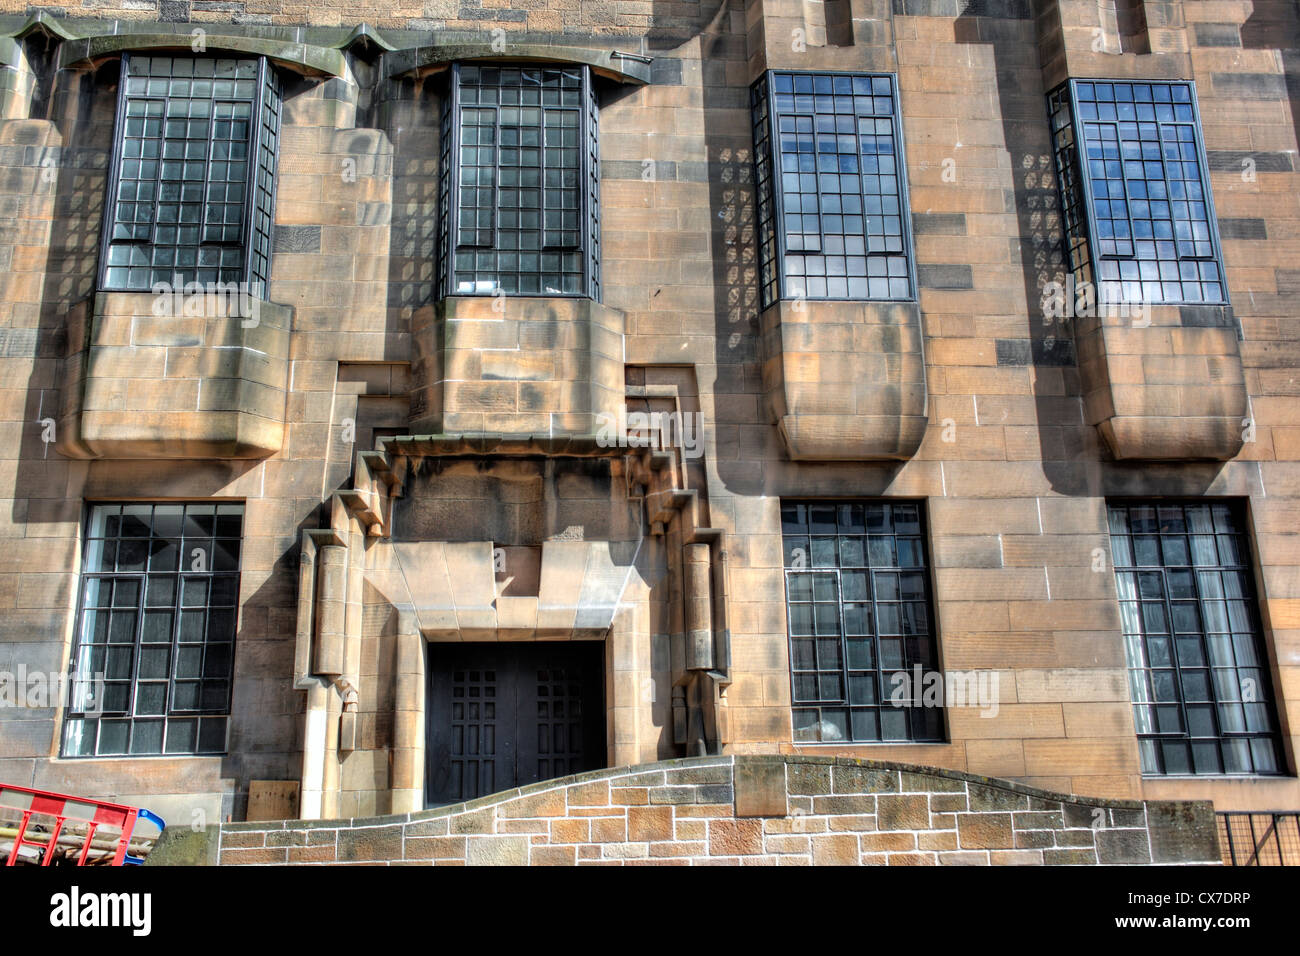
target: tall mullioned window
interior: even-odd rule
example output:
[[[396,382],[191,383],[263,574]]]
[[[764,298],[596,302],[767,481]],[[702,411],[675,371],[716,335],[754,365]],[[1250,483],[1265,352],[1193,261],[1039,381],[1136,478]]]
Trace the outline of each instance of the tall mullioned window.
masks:
[[[1110,533],[1129,674],[1130,695],[1144,774],[1275,774],[1281,772],[1277,722],[1256,597],[1243,509],[1235,502],[1113,502],[1109,507]]]
[[[934,741],[943,739],[942,707],[924,705],[915,674],[934,672],[937,659],[926,564],[921,506],[915,502],[791,502],[781,503],[795,742],[830,742]]]
[[[781,298],[845,300],[905,300],[915,297],[896,80],[890,75],[824,74],[769,72],[751,88],[762,299],[765,308]]]
[[[563,295],[599,298],[599,197],[597,105],[588,67],[542,68],[454,64],[443,112],[439,235],[440,295]]]
[[[265,60],[125,54],[122,61],[117,123],[102,251],[102,288],[111,291],[148,291],[157,283],[264,283],[269,279],[275,169],[282,99],[278,79]]]
[[[126,504],[93,504],[88,517],[82,567],[80,611],[73,660],[73,698],[65,724],[63,754],[69,757],[178,754],[217,754],[225,752],[238,602],[243,505],[206,503]]]
[[[1142,83],[1071,80],[1048,96],[1056,165],[1062,200],[1066,258],[1077,282],[1096,284],[1099,300],[1116,303],[1226,304],[1227,292],[1193,83]]]

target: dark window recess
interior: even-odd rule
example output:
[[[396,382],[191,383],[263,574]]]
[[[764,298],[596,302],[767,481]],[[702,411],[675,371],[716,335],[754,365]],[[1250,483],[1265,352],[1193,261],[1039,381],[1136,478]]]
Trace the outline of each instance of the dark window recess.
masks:
[[[454,65],[443,111],[438,250],[441,256],[440,295],[497,294],[599,296],[599,172],[596,101],[589,70],[583,66],[544,69]]]
[[[219,754],[225,751],[239,591],[243,504],[182,503],[92,505],[86,531],[76,646],[73,654],[72,697],[64,732],[63,755],[70,757],[177,754]]]
[[[278,79],[265,60],[123,55],[117,123],[102,251],[102,288],[115,291],[147,291],[158,283],[246,283],[255,288],[269,279],[276,157],[282,100]]]
[[[913,680],[918,665],[924,674],[937,669],[921,506],[917,503],[782,502],[782,521],[792,681],[795,742],[884,741],[935,741],[943,739],[942,707],[923,706]]]
[[[845,300],[908,300],[915,296],[897,89],[891,75],[769,73],[751,88],[762,300],[763,308],[782,298]]]
[[[1113,503],[1109,508],[1110,533],[1135,724],[1144,774],[1280,774],[1281,760],[1271,684],[1258,613],[1248,540],[1241,506],[1231,502],[1199,503]]]
[[[1099,302],[1172,304],[1228,302],[1219,242],[1193,83],[1128,83],[1073,80],[1055,90],[1048,99],[1063,217],[1065,257],[1078,283],[1095,283]]]

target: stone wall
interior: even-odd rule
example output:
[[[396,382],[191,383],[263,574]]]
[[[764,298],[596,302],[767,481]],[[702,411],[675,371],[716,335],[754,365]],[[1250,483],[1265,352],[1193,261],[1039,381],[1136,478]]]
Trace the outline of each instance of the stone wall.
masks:
[[[150,865],[366,864],[377,865],[999,865],[1214,864],[1220,862],[1215,818],[1210,804],[1089,800],[975,775],[884,762],[812,757],[725,757],[684,759],[560,778],[463,804],[398,816],[330,820],[227,824],[200,831],[169,829],[149,860]]]

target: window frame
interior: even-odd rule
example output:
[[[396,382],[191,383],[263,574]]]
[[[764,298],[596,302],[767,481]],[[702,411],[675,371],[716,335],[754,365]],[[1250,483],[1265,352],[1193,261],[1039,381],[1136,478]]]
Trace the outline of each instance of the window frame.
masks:
[[[1116,589],[1116,603],[1120,616],[1118,632],[1123,645],[1126,695],[1138,750],[1140,775],[1145,779],[1272,779],[1288,776],[1287,758],[1278,707],[1279,699],[1261,606],[1261,589],[1247,501],[1232,498],[1108,497],[1105,501],[1107,520],[1107,546]],[[1216,545],[1216,564],[1197,564],[1190,539],[1195,533],[1188,525],[1183,532],[1168,532],[1188,539],[1188,564],[1169,564],[1165,559],[1163,542],[1159,543],[1160,563],[1156,565],[1139,564],[1133,539],[1141,535],[1131,529],[1131,508],[1152,507],[1159,523],[1159,507],[1179,507],[1185,519],[1189,505],[1208,506]],[[1188,664],[1186,670],[1205,670],[1209,700],[1189,702],[1209,706],[1217,733],[1212,736],[1193,737],[1187,716],[1188,700],[1183,685],[1184,667],[1180,661],[1179,636],[1192,633],[1177,631],[1173,613],[1167,574],[1168,570],[1190,569],[1198,623],[1197,636],[1204,664]],[[1231,668],[1239,685],[1243,668],[1259,670],[1268,696],[1255,702],[1220,698],[1214,671],[1228,669],[1215,663],[1209,648],[1210,628],[1206,625],[1205,609],[1208,602],[1224,602],[1234,663]],[[1249,741],[1263,738],[1271,741],[1276,770],[1196,772],[1192,741],[1213,741],[1217,746],[1220,766],[1224,766],[1223,745],[1233,739]],[[1256,703],[1263,707],[1272,730],[1224,732],[1220,708],[1224,705]],[[1154,741],[1156,761],[1162,769],[1165,761],[1158,744],[1161,740],[1182,741],[1188,748],[1190,771],[1182,772],[1146,768],[1142,755],[1143,741]],[[1231,533],[1240,538],[1246,551],[1238,565],[1225,564],[1217,550],[1220,531],[1212,508],[1225,505],[1236,528]],[[1237,640],[1226,604],[1239,599],[1246,607],[1257,664],[1237,664]],[[1227,571],[1243,574],[1251,592],[1238,599],[1228,595],[1204,597],[1201,573],[1221,574]],[[1116,558],[1113,512],[1119,508],[1125,511],[1129,562],[1121,566]],[[1155,697],[1152,671],[1169,669],[1175,676],[1176,701],[1160,701]],[[1159,603],[1165,610],[1167,631],[1149,635],[1141,607],[1144,603]],[[1158,730],[1157,707],[1177,705],[1183,729],[1177,733]],[[1168,638],[1171,663],[1165,667],[1152,667],[1148,636]],[[1161,574],[1160,600],[1142,596],[1138,575],[1154,571]],[[1136,604],[1139,633],[1133,636],[1125,629],[1123,603]],[[1134,698],[1133,673],[1143,673],[1151,694],[1144,702]],[[1138,707],[1149,708],[1154,729],[1146,733],[1139,729]],[[1121,594],[1118,574],[1129,573],[1135,580],[1131,598]],[[1143,662],[1139,667],[1129,652],[1131,638],[1140,638]],[[1158,529],[1148,534],[1159,539],[1167,535]],[[1251,768],[1257,764],[1252,751]]]
[[[76,577],[77,599],[68,668],[72,697],[65,702],[59,733],[59,758],[68,760],[171,759],[228,755],[235,679],[235,655],[238,643],[246,534],[247,502],[242,500],[114,500],[87,501],[83,510],[79,565]],[[130,643],[105,641],[103,645],[131,648],[127,709],[121,712],[82,708],[78,685],[94,681],[94,675],[80,675],[78,670],[88,609],[116,612],[117,606],[88,608],[87,582],[91,579],[103,580],[136,579],[141,583],[133,607],[136,617]],[[147,682],[165,684],[162,714],[137,714],[137,694],[146,608],[172,612],[166,679],[146,678]],[[175,571],[151,570],[147,561],[142,571],[92,570],[89,566],[89,541],[140,540],[147,544],[162,539],[178,543],[177,564]],[[129,507],[149,507],[149,533],[144,537],[123,536],[95,538],[91,535],[96,510],[117,507],[119,516]],[[184,607],[184,578],[201,574],[205,578],[204,635],[202,642],[180,642],[181,616]],[[224,710],[203,707],[203,683],[210,679],[203,674],[210,645],[230,644]],[[177,654],[182,643],[201,649],[199,676],[179,679],[198,682],[198,698],[194,709],[172,709],[177,679]],[[229,642],[209,640],[212,582],[217,575],[233,576],[234,604],[228,608],[231,616]],[[234,570],[215,568],[215,544],[230,537],[217,534],[220,507],[239,508],[239,553]],[[99,722],[106,718],[127,722],[129,729],[124,753],[98,753]],[[188,506],[213,506],[213,533],[205,537],[186,537],[184,530]],[[196,721],[193,749],[182,751],[167,751],[167,726],[172,719]],[[136,723],[157,721],[162,725],[160,750],[135,753],[130,748]],[[205,572],[184,571],[183,541],[211,541],[214,549]],[[155,536],[155,509],[159,506],[181,506],[181,534],[171,538]],[[69,741],[73,721],[89,721],[96,722],[93,752],[73,753]],[[151,577],[170,575],[177,581],[170,605],[150,605],[148,590]],[[202,721],[214,719],[224,722],[220,750],[202,749]]]
[[[909,746],[949,743],[947,707],[947,674],[942,665],[936,609],[936,596],[928,535],[929,523],[924,499],[861,498],[813,498],[781,496],[780,510],[790,505],[836,508],[836,564],[823,567],[812,566],[812,521],[808,521],[809,566],[794,569],[787,564],[789,537],[782,517],[782,576],[789,678],[792,743],[797,746]],[[842,702],[820,697],[814,702],[799,701],[796,689],[796,657],[794,640],[808,638],[794,633],[790,582],[792,575],[813,575],[822,573],[835,575],[840,669],[844,681]],[[902,535],[918,539],[922,566],[909,568],[897,563],[896,542],[901,533],[893,529],[894,518],[891,510],[889,537],[895,540],[895,565],[878,567],[871,562],[869,550],[870,527],[863,525],[863,565],[843,565],[840,550],[840,508],[853,506],[916,507],[918,533]],[[915,704],[899,707],[890,703],[893,691],[885,674],[906,673],[911,680],[917,666],[925,674],[936,672],[943,675],[941,699],[937,707]],[[876,702],[858,705],[875,712],[878,738],[854,738],[849,673],[852,669],[875,675]],[[860,636],[872,642],[872,667],[851,667],[847,634],[844,624],[844,605],[865,600],[872,608],[869,633]],[[848,736],[841,740],[800,740],[797,736],[796,711],[841,708],[846,714]],[[887,669],[881,660],[879,620],[876,610],[882,601],[900,606],[900,629],[897,635],[885,634],[883,638],[898,641],[903,663]],[[923,604],[927,620],[928,661],[913,657],[907,646],[913,638],[903,632],[901,606],[910,602]],[[922,577],[924,594],[920,601],[903,598],[901,590],[896,598],[878,598],[874,573],[878,571],[899,575],[914,573]],[[903,712],[907,726],[907,738],[885,738],[879,714],[889,707]],[[844,598],[843,579],[845,570],[866,572],[868,582],[866,599]],[[923,735],[924,714],[934,713],[934,736]],[[922,698],[924,688],[908,685],[912,699]],[[815,664],[813,670],[801,668],[802,673],[828,674]],[[817,605],[815,593],[810,606]]]
[[[1231,307],[1231,292],[1226,271],[1195,80],[1160,80],[1071,77],[1049,92],[1046,98],[1049,130],[1062,226],[1061,250],[1068,272],[1073,274],[1076,282],[1088,281],[1092,284],[1098,307],[1102,307],[1102,285],[1109,281],[1102,278],[1100,265],[1104,258],[1116,262],[1212,261],[1217,265],[1223,295],[1220,301],[1171,301],[1163,297],[1148,304],[1173,307]],[[1080,83],[1101,84],[1120,84],[1171,87],[1185,85],[1190,91],[1191,120],[1156,121],[1158,132],[1166,126],[1192,126],[1207,213],[1207,224],[1212,253],[1210,257],[1178,256],[1173,260],[1143,260],[1135,256],[1101,256],[1098,251],[1098,220],[1093,182],[1087,168],[1086,145],[1078,110],[1077,88]],[[1072,217],[1085,228],[1085,236],[1072,236],[1068,226],[1072,201],[1061,173],[1062,151],[1058,145],[1053,100],[1065,95],[1073,148],[1073,176],[1084,208],[1082,218]],[[1128,188],[1124,185],[1125,216],[1131,225],[1133,219]],[[1122,295],[1113,305],[1147,304],[1145,299],[1131,300]],[[1170,183],[1163,154],[1161,160],[1163,182]],[[1077,251],[1080,237],[1087,256],[1075,256],[1072,246]],[[1119,139],[1122,173],[1124,160],[1122,154],[1124,140]],[[1088,271],[1086,278],[1079,273],[1085,263]],[[1114,121],[1117,134],[1121,120]],[[1127,183],[1128,177],[1122,176],[1121,182]],[[1130,231],[1130,242],[1136,242]]]
[[[767,148],[765,158],[769,168],[769,187],[764,197],[760,188],[758,169],[759,144],[756,137],[753,144],[755,152],[753,177],[756,193],[756,224],[761,231],[762,205],[765,200],[770,206],[775,245],[775,295],[769,299],[767,284],[763,282],[763,239],[760,231],[755,237],[758,248],[760,305],[763,310],[783,301],[872,302],[891,303],[920,301],[913,224],[911,220],[910,195],[900,89],[897,74],[884,72],[768,69],[751,87],[750,128],[756,134],[758,125],[754,115],[755,97],[764,96],[767,113]],[[898,185],[902,255],[906,258],[909,294],[904,297],[791,296],[788,291],[785,261],[788,252],[783,194],[779,187],[781,172],[779,161],[779,123],[773,79],[776,75],[886,79],[890,84],[893,109],[890,116],[895,140],[894,158]],[[819,206],[822,194],[819,180]]]
[[[434,248],[442,261],[436,265],[438,299],[450,297],[491,297],[499,294],[513,298],[561,298],[601,300],[599,213],[600,170],[599,145],[599,106],[592,70],[587,64],[497,60],[474,60],[450,64],[439,127],[440,131],[440,156],[438,237]],[[578,195],[577,218],[578,244],[563,251],[576,251],[582,268],[581,289],[576,292],[505,292],[500,289],[457,291],[455,258],[459,249],[483,249],[489,247],[459,245],[463,208],[461,201],[462,95],[461,66],[484,68],[531,70],[580,70],[576,191]],[[494,149],[494,196],[500,188],[500,137]],[[495,206],[492,222],[493,248],[497,248],[500,206]],[[543,204],[539,211],[544,215],[544,153],[538,168],[543,182],[539,186]],[[539,224],[539,234],[546,235],[544,224]],[[547,250],[539,246],[539,256]]]
[[[158,282],[151,282],[148,288],[137,288],[127,284],[110,286],[108,279],[110,250],[121,192],[127,115],[129,61],[133,55],[145,57],[168,57],[174,60],[228,59],[256,61],[255,94],[251,104],[249,139],[243,202],[243,219],[239,244],[242,251],[240,278],[234,281],[259,290],[264,299],[270,279],[274,240],[275,211],[283,117],[283,84],[267,56],[250,56],[237,51],[212,51],[196,54],[181,54],[177,51],[143,49],[138,51],[125,51],[120,55],[118,87],[115,96],[115,116],[105,191],[105,206],[102,219],[96,280],[99,291],[119,293],[151,292]],[[266,145],[265,128],[266,96],[268,84],[272,86],[278,105],[275,127],[275,141],[271,148],[271,175],[264,213],[269,217],[270,230],[266,242],[264,275],[254,276],[255,242],[259,207],[257,203],[258,179],[261,169],[261,150]],[[166,281],[171,283],[177,275],[184,284],[197,281],[197,275],[183,273],[177,266]],[[209,136],[209,153],[205,160],[205,187],[208,181],[207,172],[213,161]],[[236,244],[212,242],[213,247],[228,247]],[[155,243],[151,240],[145,246],[152,249]]]

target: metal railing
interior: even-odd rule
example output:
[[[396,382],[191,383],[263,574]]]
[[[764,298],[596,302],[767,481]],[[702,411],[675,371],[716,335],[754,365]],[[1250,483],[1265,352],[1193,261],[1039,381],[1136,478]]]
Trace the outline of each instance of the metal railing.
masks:
[[[1223,864],[1230,866],[1300,866],[1300,811],[1279,811],[1275,812],[1217,812],[1219,839]]]

